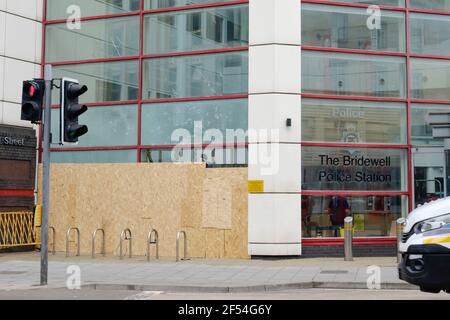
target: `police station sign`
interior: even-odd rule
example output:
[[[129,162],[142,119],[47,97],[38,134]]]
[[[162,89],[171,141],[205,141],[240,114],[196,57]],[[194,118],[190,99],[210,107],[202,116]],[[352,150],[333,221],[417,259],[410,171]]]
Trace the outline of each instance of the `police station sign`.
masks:
[[[337,190],[368,191],[372,190],[377,191],[403,191],[407,189],[406,178],[407,180],[407,158],[406,150],[398,149],[362,148],[351,149],[332,147],[302,147],[302,159],[303,171],[302,179],[304,190]]]
[[[339,157],[331,157],[328,155],[319,155],[321,165],[325,168],[329,167],[344,168],[376,168],[391,167],[391,157],[387,156],[383,158],[371,158],[346,155]],[[319,181],[323,181],[330,182],[334,181],[339,182],[349,182],[353,181],[358,182],[392,182],[392,175],[388,174],[373,172],[375,173],[368,173],[363,170],[357,170],[353,172],[353,170],[332,170],[331,172],[326,170],[321,170],[319,173]]]

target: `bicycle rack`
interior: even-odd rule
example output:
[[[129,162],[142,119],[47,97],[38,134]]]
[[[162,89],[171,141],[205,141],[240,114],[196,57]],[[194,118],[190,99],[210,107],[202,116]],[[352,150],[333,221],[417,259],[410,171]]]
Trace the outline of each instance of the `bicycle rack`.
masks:
[[[102,248],[101,253],[104,257],[106,255],[105,246],[105,233],[104,229],[97,229],[93,232],[92,237],[92,259],[95,259],[95,248],[96,250],[95,242],[98,230],[99,231],[102,233]]]
[[[77,252],[76,256],[80,256],[80,232],[79,228],[77,228],[71,227],[73,228],[69,228],[66,234],[66,257],[69,257],[69,239],[71,231],[74,230],[77,232]]]
[[[52,247],[52,255],[56,255],[56,241],[55,243],[56,237],[56,231],[54,227],[49,227],[49,230],[52,230],[52,237],[53,235],[52,240],[53,238]]]
[[[153,229],[149,232],[147,239],[147,261],[150,261],[150,245],[154,244],[155,246],[156,244],[156,258],[158,261],[159,257],[159,236],[157,230]],[[154,236],[153,239],[155,240],[152,240],[152,236]]]
[[[180,261],[179,252],[179,242],[182,234],[184,237],[184,257],[180,260],[188,260],[187,255],[187,239],[186,232],[184,231],[179,231],[177,235],[176,246],[176,262],[178,262]]]
[[[123,230],[120,237],[120,252],[119,254],[120,260],[123,260],[123,241],[129,241],[129,258],[132,258],[132,235],[131,230],[127,228],[128,229]],[[127,233],[130,236],[128,237],[127,238]]]

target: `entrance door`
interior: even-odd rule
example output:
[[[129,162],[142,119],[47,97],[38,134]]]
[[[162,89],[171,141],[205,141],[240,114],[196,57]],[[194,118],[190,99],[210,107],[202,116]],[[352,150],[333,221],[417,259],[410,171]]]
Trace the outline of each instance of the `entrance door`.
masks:
[[[419,148],[413,149],[414,183],[414,208],[431,200],[445,197],[446,193],[446,187],[444,182],[445,172],[445,156],[443,148]]]

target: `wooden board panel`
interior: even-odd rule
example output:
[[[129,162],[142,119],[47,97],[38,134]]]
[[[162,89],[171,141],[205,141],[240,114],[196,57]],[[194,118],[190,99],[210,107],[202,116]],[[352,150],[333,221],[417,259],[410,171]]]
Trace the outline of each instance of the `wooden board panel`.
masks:
[[[219,169],[207,169],[201,164],[51,164],[51,189],[50,226],[56,227],[57,251],[65,251],[65,238],[68,227],[79,227],[81,234],[81,250],[83,255],[91,254],[92,234],[98,227],[104,229],[106,234],[106,250],[108,254],[118,255],[121,231],[129,227],[132,232],[134,255],[144,256],[146,252],[146,242],[149,231],[153,228],[158,230],[160,238],[160,255],[164,258],[175,258],[176,235],[179,230],[187,230],[189,255],[195,258],[248,258],[247,251],[247,168]],[[75,234],[70,237],[71,251],[75,253]],[[97,253],[100,249],[101,235],[98,235]],[[39,180],[42,173],[40,167]]]

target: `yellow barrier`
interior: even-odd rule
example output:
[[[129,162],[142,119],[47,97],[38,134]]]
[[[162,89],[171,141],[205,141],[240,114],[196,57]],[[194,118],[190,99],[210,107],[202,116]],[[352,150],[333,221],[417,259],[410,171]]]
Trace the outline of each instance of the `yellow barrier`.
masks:
[[[15,212],[11,213],[0,213],[0,249],[17,247],[38,245],[34,236],[34,214],[31,212]]]

